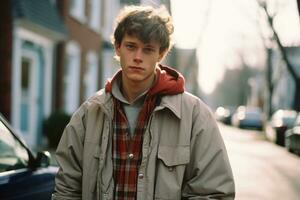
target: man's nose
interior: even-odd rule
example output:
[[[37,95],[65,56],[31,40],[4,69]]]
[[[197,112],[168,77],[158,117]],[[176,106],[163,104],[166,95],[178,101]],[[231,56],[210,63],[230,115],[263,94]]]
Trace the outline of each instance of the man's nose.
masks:
[[[142,49],[137,49],[134,56],[134,61],[137,63],[141,63],[142,61]]]

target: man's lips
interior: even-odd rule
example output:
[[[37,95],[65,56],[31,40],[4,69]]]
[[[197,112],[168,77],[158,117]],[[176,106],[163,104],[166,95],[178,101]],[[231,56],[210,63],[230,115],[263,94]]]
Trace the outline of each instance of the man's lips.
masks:
[[[129,66],[129,69],[134,70],[144,70],[144,68],[136,66]]]

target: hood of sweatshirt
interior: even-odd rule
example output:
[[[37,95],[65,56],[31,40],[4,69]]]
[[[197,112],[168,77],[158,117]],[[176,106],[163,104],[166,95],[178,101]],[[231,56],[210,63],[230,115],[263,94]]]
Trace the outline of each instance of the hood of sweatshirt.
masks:
[[[184,78],[181,73],[180,73],[174,69],[171,68],[160,64],[156,69],[156,81],[149,90],[148,93],[148,97],[150,97],[156,95],[173,95],[181,93],[183,93],[185,89],[184,90],[184,85],[185,81]],[[111,78],[113,79],[108,80],[105,86],[105,91],[111,93],[112,89],[112,84],[117,78],[121,76],[122,71],[121,69]]]

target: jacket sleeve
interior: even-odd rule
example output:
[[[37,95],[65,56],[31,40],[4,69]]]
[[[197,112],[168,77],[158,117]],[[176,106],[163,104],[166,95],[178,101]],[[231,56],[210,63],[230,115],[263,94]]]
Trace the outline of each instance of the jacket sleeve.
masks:
[[[200,101],[193,111],[193,124],[191,140],[191,147],[190,162],[187,167],[185,175],[185,182],[183,186],[182,199],[193,199],[210,200],[214,199],[231,200],[235,198],[235,186],[232,172],[227,153],[223,140],[215,120],[212,114],[205,104]]]
[[[82,199],[81,189],[82,179],[82,164],[83,146],[84,134],[85,130],[83,109],[81,108],[73,115],[69,123],[66,127],[64,131],[56,151],[56,159],[59,166],[59,170],[56,176],[55,181],[55,189],[52,195],[52,200],[71,200]]]

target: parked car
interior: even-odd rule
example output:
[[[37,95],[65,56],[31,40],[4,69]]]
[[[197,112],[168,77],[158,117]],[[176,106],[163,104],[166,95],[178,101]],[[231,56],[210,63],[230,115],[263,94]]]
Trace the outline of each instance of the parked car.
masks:
[[[263,127],[263,114],[260,108],[256,107],[240,106],[239,106],[234,114],[233,113],[232,120],[232,125],[233,125],[240,128],[253,128],[261,130]]]
[[[50,152],[40,152],[36,154],[28,148],[21,138],[11,127],[0,113],[0,199],[11,200],[31,200],[35,199],[40,200],[50,200],[54,187],[54,181],[58,168],[54,166],[50,166]]]
[[[220,106],[216,109],[215,114],[216,120],[217,120],[225,124],[231,124],[231,118],[236,108],[232,106]]]
[[[294,152],[298,154],[300,154],[300,114],[298,114],[298,116],[295,121],[294,126],[290,129],[288,129],[285,133],[285,143],[286,147],[290,152]]]
[[[266,128],[266,137],[271,141],[281,146],[285,146],[285,134],[286,130],[291,128],[292,127],[297,116],[297,112],[294,110],[285,110],[282,109],[278,110],[272,115],[271,120],[267,123]]]

